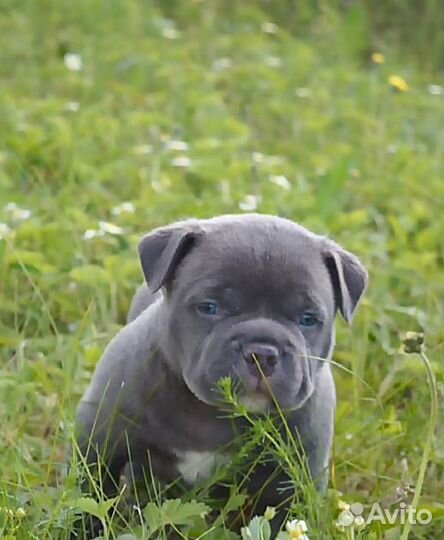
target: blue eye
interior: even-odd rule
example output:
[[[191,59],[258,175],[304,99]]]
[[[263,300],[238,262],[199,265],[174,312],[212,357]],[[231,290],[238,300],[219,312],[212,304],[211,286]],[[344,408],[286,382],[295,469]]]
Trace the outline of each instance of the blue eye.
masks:
[[[319,322],[316,316],[315,315],[311,313],[305,312],[298,318],[298,325],[304,327],[311,327],[315,325]]]
[[[197,310],[199,314],[203,315],[212,316],[217,315],[219,311],[219,306],[217,302],[213,301],[206,301],[200,303],[196,305],[196,310]]]

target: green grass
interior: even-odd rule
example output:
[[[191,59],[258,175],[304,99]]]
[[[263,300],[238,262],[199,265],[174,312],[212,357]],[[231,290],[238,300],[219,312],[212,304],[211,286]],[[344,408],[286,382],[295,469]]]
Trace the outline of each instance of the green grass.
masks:
[[[65,466],[75,407],[107,342],[123,323],[132,293],[142,278],[135,247],[141,235],[153,227],[186,216],[204,217],[238,210],[247,195],[259,197],[258,211],[284,215],[336,240],[360,255],[370,270],[370,287],[352,329],[339,322],[335,360],[346,369],[335,368],[339,399],[331,486],[350,502],[393,502],[417,480],[429,420],[430,396],[426,372],[419,358],[399,353],[400,334],[408,330],[424,330],[427,348],[438,382],[439,400],[443,404],[444,282],[444,96],[429,92],[428,85],[443,85],[442,7],[438,1],[373,2],[161,1],[122,0],[62,2],[54,0],[3,0],[0,6],[0,394],[0,536],[13,540],[67,538],[72,501],[79,496],[76,466],[67,475]],[[414,526],[409,538],[436,540],[444,535],[444,433],[442,419],[438,424],[420,503],[436,512],[431,526]],[[311,499],[296,512],[308,521],[310,539],[345,538],[332,524],[333,504]],[[125,232],[84,238],[85,230],[97,230],[99,221],[112,222]],[[65,53],[78,53],[84,63],[80,71],[70,71],[64,63]],[[409,85],[408,92],[395,92],[388,82],[390,75],[402,76]],[[400,527],[383,532],[362,533],[362,538],[400,538]],[[135,211],[117,214],[112,210],[126,200],[134,204]],[[384,64],[371,63],[371,52],[384,53]],[[186,141],[188,149],[176,150],[170,140]],[[277,24],[276,33],[264,32],[265,21]],[[12,202],[31,211],[30,216],[7,204]],[[120,531],[114,523],[109,534]],[[26,516],[15,515],[23,507]]]

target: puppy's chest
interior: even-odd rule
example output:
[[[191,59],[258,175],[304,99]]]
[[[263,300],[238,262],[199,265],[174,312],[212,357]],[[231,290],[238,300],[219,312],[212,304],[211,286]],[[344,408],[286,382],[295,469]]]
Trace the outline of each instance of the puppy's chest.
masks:
[[[201,451],[187,450],[185,451],[175,451],[178,460],[176,466],[180,474],[186,483],[193,485],[200,481],[208,479],[218,468],[227,464],[230,460],[230,454],[214,451]]]

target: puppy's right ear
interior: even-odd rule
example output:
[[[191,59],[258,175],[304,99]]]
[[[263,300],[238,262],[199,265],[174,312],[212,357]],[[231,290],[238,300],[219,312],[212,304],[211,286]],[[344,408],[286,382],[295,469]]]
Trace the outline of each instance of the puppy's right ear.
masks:
[[[350,324],[360,301],[368,285],[368,272],[358,258],[353,254],[340,247],[339,245],[332,241],[328,241],[328,247],[324,255],[326,265],[331,277],[336,303],[345,320]]]
[[[157,229],[145,236],[139,243],[139,255],[144,275],[150,290],[155,292],[171,281],[178,266],[183,259],[195,244],[198,238],[202,236],[203,232],[196,223],[191,221],[181,224],[177,224],[167,227]]]

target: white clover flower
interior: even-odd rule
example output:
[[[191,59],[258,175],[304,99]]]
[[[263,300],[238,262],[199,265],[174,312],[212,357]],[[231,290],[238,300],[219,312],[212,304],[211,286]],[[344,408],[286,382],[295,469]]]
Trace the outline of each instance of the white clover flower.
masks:
[[[165,147],[167,150],[176,151],[182,151],[184,152],[188,151],[189,147],[188,143],[184,141],[178,140],[170,140],[165,143]]]
[[[79,110],[80,106],[81,105],[77,102],[71,101],[65,104],[65,109],[68,111],[72,112],[76,112]]]
[[[0,239],[4,239],[5,238],[10,234],[11,230],[9,226],[5,223],[0,222]]]
[[[308,536],[305,534],[308,530],[307,523],[303,520],[299,520],[295,519],[287,522],[286,526],[286,530],[290,540],[309,540]]]
[[[124,233],[124,230],[120,227],[112,223],[104,221],[99,221],[99,230],[103,232],[104,233],[106,233],[114,235],[120,235]]]
[[[431,95],[435,96],[439,96],[444,94],[444,87],[434,84],[432,84],[428,86],[428,91]]]
[[[254,163],[261,163],[264,161],[265,157],[262,153],[258,152],[252,152],[251,156]]]
[[[291,189],[291,185],[288,179],[283,175],[271,175],[269,178],[270,181],[276,185],[287,191]]]
[[[151,186],[153,190],[157,193],[162,193],[164,190],[164,186],[161,181],[154,179],[151,182]]]
[[[174,40],[179,38],[180,36],[180,32],[176,29],[172,27],[166,27],[162,29],[162,36],[167,39]]]
[[[94,238],[104,236],[105,232],[101,230],[93,229],[89,229],[85,231],[83,235],[83,240],[90,240]]]
[[[212,66],[213,71],[220,72],[225,70],[231,68],[233,64],[231,59],[226,57],[215,59]]]
[[[269,56],[265,58],[265,64],[269,67],[274,68],[278,68],[282,67],[283,61],[282,63],[282,59],[276,56]]]
[[[192,164],[192,160],[187,156],[178,156],[171,161],[171,165],[175,167],[182,168],[187,168],[191,166]]]
[[[261,197],[257,195],[251,194],[245,196],[243,200],[239,202],[239,208],[244,211],[252,211],[256,210],[258,206],[261,201]]]
[[[270,165],[269,166],[282,164],[284,161],[282,157],[283,156],[269,155],[265,155],[259,152],[255,151],[251,153],[251,157],[252,161],[256,164],[260,164],[262,163]]]
[[[141,155],[151,154],[153,149],[151,145],[146,144],[144,145],[139,145],[133,148],[133,153],[136,154]]]
[[[396,154],[398,150],[398,148],[395,144],[391,144],[387,146],[387,153],[392,154]]]
[[[111,209],[111,213],[116,216],[121,214],[124,213],[133,213],[135,212],[135,208],[133,203],[131,202],[124,202],[119,205],[118,205]]]
[[[71,71],[80,72],[83,68],[83,62],[82,58],[79,54],[75,53],[66,53],[64,56],[64,63],[67,68]]]
[[[271,34],[275,34],[278,32],[279,28],[275,23],[267,21],[267,22],[262,23],[261,28],[261,30],[265,33]]]
[[[296,88],[295,92],[296,96],[302,99],[310,98],[311,96],[311,90],[307,88],[299,87],[301,88]]]
[[[12,220],[17,221],[22,221],[26,220],[30,218],[32,214],[31,210],[19,207],[15,202],[11,202],[4,205],[4,210],[10,214]]]
[[[91,239],[104,236],[106,234],[116,235],[120,235],[124,233],[124,230],[120,227],[112,223],[104,221],[99,221],[98,223],[99,229],[87,229],[83,235],[83,240],[91,240]]]

